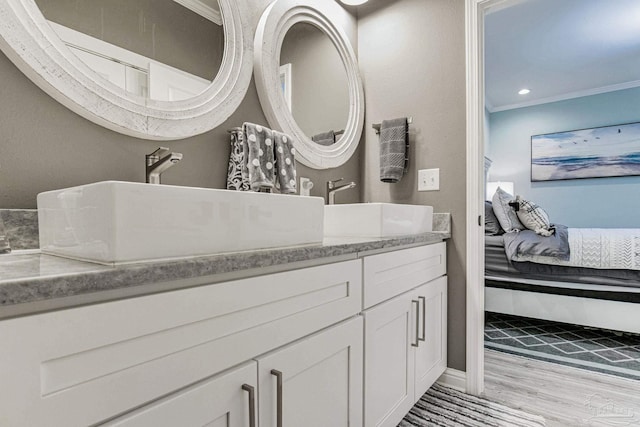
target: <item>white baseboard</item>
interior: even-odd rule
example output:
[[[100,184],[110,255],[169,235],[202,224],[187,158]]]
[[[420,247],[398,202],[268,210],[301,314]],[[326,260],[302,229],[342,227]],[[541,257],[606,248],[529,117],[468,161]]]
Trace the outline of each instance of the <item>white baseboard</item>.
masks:
[[[444,385],[462,392],[466,392],[466,372],[450,368],[447,368],[437,381],[439,384]]]

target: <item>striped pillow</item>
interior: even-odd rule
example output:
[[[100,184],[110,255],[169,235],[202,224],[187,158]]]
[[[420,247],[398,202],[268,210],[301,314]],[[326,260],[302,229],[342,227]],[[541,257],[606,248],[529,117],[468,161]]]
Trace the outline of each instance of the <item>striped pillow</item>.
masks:
[[[530,201],[521,198],[521,196],[516,196],[516,202],[518,206],[517,213],[518,218],[523,225],[528,229],[535,231],[538,234],[546,237],[553,235],[554,231],[550,223],[548,215],[540,206]]]

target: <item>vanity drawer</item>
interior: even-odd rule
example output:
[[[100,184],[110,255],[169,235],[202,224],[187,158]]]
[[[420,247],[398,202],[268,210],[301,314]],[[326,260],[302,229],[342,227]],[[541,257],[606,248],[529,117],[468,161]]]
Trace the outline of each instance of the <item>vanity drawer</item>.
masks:
[[[446,274],[446,242],[434,244],[369,256],[364,258],[364,272],[363,305],[365,309],[375,305],[441,276]]]
[[[361,260],[343,262],[245,279],[9,320],[0,322],[0,426],[38,425],[59,426],[90,425],[110,418],[345,319],[358,313],[361,308]]]

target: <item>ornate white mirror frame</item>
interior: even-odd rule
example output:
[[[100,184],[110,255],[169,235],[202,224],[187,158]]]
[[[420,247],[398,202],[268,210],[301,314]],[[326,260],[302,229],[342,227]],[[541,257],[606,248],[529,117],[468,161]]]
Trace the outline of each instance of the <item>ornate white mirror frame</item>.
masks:
[[[221,67],[214,81],[203,93],[183,101],[161,101],[144,98],[128,92],[100,77],[73,54],[50,27],[34,0],[1,0],[0,5],[0,48],[19,69],[48,94],[78,114],[98,124],[121,133],[140,138],[156,140],[182,139],[206,132],[222,124],[236,109],[243,99],[249,86],[252,72],[253,46],[251,26],[248,20],[251,12],[246,0],[219,0],[223,21],[225,44]]]
[[[299,0],[275,0],[264,12],[258,26],[254,46],[255,61],[254,68],[257,88],[260,101],[270,126],[289,134],[293,137],[297,153],[297,160],[310,167],[318,169],[325,169],[337,167],[345,163],[354,153],[360,141],[364,122],[364,93],[356,56],[352,46],[344,31],[335,25],[330,18],[346,12],[334,1],[322,0],[305,0],[303,6]],[[312,24],[327,34],[337,49],[346,70],[349,92],[349,114],[344,133],[334,144],[327,146],[320,145],[312,141],[302,130],[295,120],[285,100],[280,83],[280,54],[285,35],[292,26],[300,22]],[[323,111],[317,111],[320,116]]]

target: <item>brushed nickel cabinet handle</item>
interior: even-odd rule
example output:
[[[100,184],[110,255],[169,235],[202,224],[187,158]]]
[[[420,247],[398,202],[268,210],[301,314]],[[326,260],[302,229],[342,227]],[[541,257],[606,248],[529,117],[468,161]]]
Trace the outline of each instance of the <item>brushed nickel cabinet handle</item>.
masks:
[[[415,336],[416,342],[410,344],[414,347],[418,347],[419,345],[419,328],[420,324],[419,307],[420,304],[418,300],[412,300],[412,303],[415,304],[416,308],[416,327]]]
[[[422,301],[423,312],[422,310],[422,337],[418,337],[419,341],[426,341],[426,297],[422,296],[418,297],[420,298],[418,299]]]
[[[277,380],[277,384],[276,407],[276,411],[277,427],[283,427],[283,384],[282,380],[283,376],[282,372],[274,369],[272,369],[271,374],[275,376]]]
[[[255,387],[247,384],[243,384],[241,388],[249,393],[249,427],[256,427],[256,423],[255,402]]]

